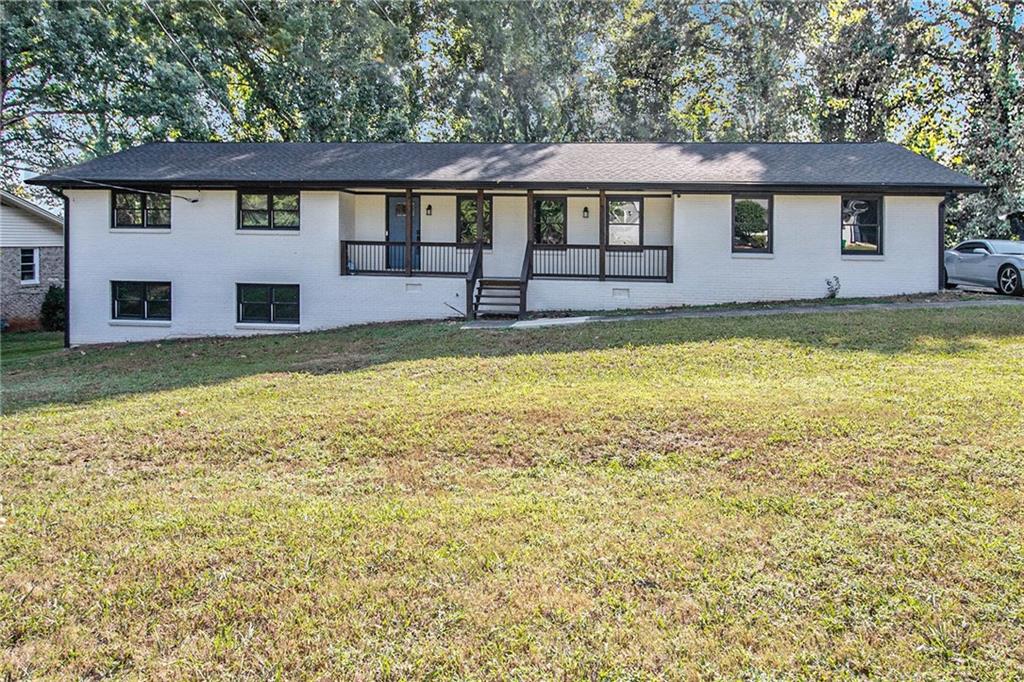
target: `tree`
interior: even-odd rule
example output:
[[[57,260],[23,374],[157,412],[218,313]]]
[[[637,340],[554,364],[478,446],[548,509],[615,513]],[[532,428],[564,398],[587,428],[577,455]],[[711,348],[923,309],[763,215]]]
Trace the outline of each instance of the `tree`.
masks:
[[[38,0],[4,4],[0,33],[2,52],[0,56],[0,144],[3,150],[0,171],[5,186],[17,185],[22,174],[74,163],[84,157],[109,153],[141,140],[204,137],[209,134],[208,116],[197,93],[200,85],[196,77],[171,57],[168,45],[156,31],[156,27],[135,5],[113,2],[56,2]]]
[[[609,14],[609,4],[584,0],[556,4],[541,2],[485,3],[456,1],[429,3],[426,31],[426,65],[423,95],[425,104],[424,132],[428,138],[442,140],[519,142],[585,140],[598,137],[598,100],[592,87],[596,44],[595,35]]]
[[[824,141],[878,141],[898,135],[914,105],[940,94],[926,87],[921,77],[932,69],[927,53],[934,49],[935,33],[921,17],[915,16],[907,0],[832,0],[828,5],[826,15],[816,22],[810,40],[807,59],[814,100],[811,117],[818,138]]]
[[[949,37],[945,47],[949,84],[961,96],[962,115],[959,125],[963,132],[955,139],[952,162],[989,186],[988,191],[958,199],[947,216],[957,227],[955,237],[1009,237],[1021,226],[999,216],[1024,211],[1024,60],[1024,44],[1021,40],[1021,12],[1018,1],[982,4],[967,0],[961,0],[936,9],[936,22],[945,28]]]

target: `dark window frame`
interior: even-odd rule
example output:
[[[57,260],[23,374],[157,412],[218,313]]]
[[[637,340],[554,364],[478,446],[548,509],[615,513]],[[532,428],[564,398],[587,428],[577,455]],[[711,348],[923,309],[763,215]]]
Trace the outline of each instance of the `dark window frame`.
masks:
[[[605,240],[607,250],[622,251],[641,250],[644,245],[645,221],[645,204],[643,195],[607,195],[605,198]],[[640,218],[639,219],[639,243],[635,245],[615,245],[610,242],[610,234],[612,222],[610,218],[610,206],[613,201],[637,201],[639,205]],[[614,223],[620,225],[630,225],[627,223]]]
[[[730,233],[731,253],[736,254],[774,254],[774,195],[762,193],[741,193],[731,195],[731,229]],[[736,239],[736,202],[744,200],[768,200],[767,215],[768,220],[767,229],[767,246],[763,248],[737,248]]]
[[[110,202],[111,230],[145,229],[160,230],[171,230],[171,223],[172,203],[169,195],[158,193],[123,190],[115,190],[111,192]],[[118,198],[122,195],[138,196],[141,200],[140,210],[142,219],[142,223],[133,223],[119,224],[117,220]],[[150,216],[151,212],[166,210],[168,214],[168,223],[150,223]],[[149,203],[152,196],[167,196],[168,202],[166,209],[160,208],[152,208]]]
[[[111,319],[118,320],[140,320],[171,321],[173,316],[173,287],[170,281],[113,280],[110,282],[111,288]],[[119,310],[117,294],[118,285],[123,284],[143,285],[143,294],[142,298],[143,308],[143,315],[124,315]],[[152,299],[149,294],[150,287],[166,286],[168,291],[166,302],[168,310],[167,316],[151,315],[149,311],[150,303],[155,300],[163,303],[162,299]]]
[[[476,240],[470,241],[462,241],[462,235],[463,235],[460,206],[461,202],[466,201],[471,201],[475,204],[478,197],[474,194],[459,194],[455,196],[455,240],[458,245],[469,247],[476,244]],[[490,208],[488,213],[490,220],[489,240],[481,240],[484,249],[493,249],[494,221],[494,214],[493,197],[486,195],[483,198],[483,203],[488,204]],[[485,220],[485,228],[488,221]]]
[[[267,283],[248,282],[244,283],[236,283],[236,323],[241,324],[266,324],[299,325],[301,320],[301,293],[299,284]],[[243,309],[242,292],[245,287],[269,287],[267,304],[268,314],[267,319],[247,318],[243,316]],[[295,303],[279,303],[274,301],[275,290],[279,288],[295,288]],[[294,305],[296,309],[296,318],[280,320],[276,318],[274,307],[278,305]]]
[[[540,245],[550,247],[555,247],[559,246],[564,247],[568,247],[568,210],[567,201],[568,197],[565,195],[534,195],[533,199],[534,204],[529,210],[533,211],[533,233],[530,237],[535,245]],[[541,224],[537,211],[538,204],[542,201],[554,201],[561,204],[564,228],[563,235],[563,241],[559,243],[538,242],[539,231]]]
[[[885,234],[884,223],[884,195],[876,194],[845,194],[840,196],[840,234],[841,256],[884,256],[884,238]],[[872,251],[842,248],[843,208],[847,201],[853,199],[877,201],[877,225],[872,224],[867,226],[877,228],[877,248]]]
[[[236,230],[292,232],[301,231],[301,192],[297,190],[285,190],[257,189],[255,190],[237,190],[236,195]],[[265,196],[267,203],[267,226],[244,225],[242,217],[242,202],[245,195]],[[275,212],[292,212],[292,209],[274,209],[274,196],[292,196],[296,196],[296,207],[294,211],[296,218],[296,225],[277,227],[275,219]]]
[[[40,270],[40,263],[41,257],[40,250],[36,247],[25,247],[19,249],[19,270],[20,284],[27,286],[35,285],[41,283]],[[25,256],[27,251],[31,255],[32,263],[32,277],[25,278]]]

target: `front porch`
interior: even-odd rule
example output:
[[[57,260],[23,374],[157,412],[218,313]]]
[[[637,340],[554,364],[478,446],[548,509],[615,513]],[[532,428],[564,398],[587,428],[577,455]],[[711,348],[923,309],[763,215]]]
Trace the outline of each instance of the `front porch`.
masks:
[[[479,312],[499,312],[485,307],[514,308],[525,314],[528,282],[535,279],[608,281],[673,282],[672,203],[670,194],[637,191],[633,193],[534,191],[464,193],[408,190],[402,191],[350,192],[350,224],[340,242],[340,275],[465,278],[467,295],[466,316],[471,319]]]

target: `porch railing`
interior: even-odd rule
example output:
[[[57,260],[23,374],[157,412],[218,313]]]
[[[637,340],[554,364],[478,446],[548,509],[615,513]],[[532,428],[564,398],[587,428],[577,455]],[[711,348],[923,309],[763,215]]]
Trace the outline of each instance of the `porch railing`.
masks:
[[[608,247],[604,248],[604,261],[602,269],[602,247],[598,245],[556,245],[534,244],[532,252],[532,278],[590,279],[605,280],[631,280],[672,281],[672,246]]]
[[[408,245],[404,242],[342,240],[341,245],[341,275],[400,275],[465,277],[474,258],[474,244],[415,241]]]
[[[523,266],[528,278],[553,279],[672,281],[672,246],[606,247],[603,251],[600,245],[562,245],[528,244]],[[386,275],[464,277],[479,279],[482,266],[481,245],[444,242],[403,242],[344,240],[341,244],[341,275]]]

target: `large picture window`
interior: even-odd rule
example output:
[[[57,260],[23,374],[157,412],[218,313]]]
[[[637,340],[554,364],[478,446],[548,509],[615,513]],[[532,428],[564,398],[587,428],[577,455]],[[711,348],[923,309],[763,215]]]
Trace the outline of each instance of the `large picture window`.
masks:
[[[749,195],[745,196],[732,196],[732,252],[737,253],[771,253],[773,249],[772,222],[773,203],[771,195],[756,196]]]
[[[237,284],[238,322],[299,324],[299,285],[263,284]]]
[[[853,197],[843,196],[842,201],[841,230],[841,249],[843,254],[852,255],[880,255],[882,251],[882,199],[878,197]]]
[[[245,192],[239,194],[239,215],[238,228],[249,230],[298,230],[300,226],[300,204],[298,192]]]
[[[171,320],[171,282],[164,282],[113,281],[111,285],[112,291],[112,319],[165,320]]]
[[[608,197],[607,202],[607,218],[608,246],[641,246],[643,242],[643,200],[639,197]]]
[[[169,229],[171,225],[171,199],[169,195],[132,192],[113,192],[113,228],[132,228],[143,229],[147,228],[162,229]]]
[[[457,205],[456,216],[457,242],[464,244],[471,244],[477,242],[477,196],[462,195],[457,197]],[[491,197],[484,197],[482,202],[483,224],[483,233],[479,236],[484,245],[491,246],[493,235],[493,206]]]
[[[538,244],[546,244],[563,245],[567,243],[567,220],[566,201],[565,197],[534,198],[534,242]]]

